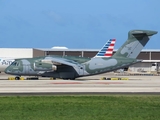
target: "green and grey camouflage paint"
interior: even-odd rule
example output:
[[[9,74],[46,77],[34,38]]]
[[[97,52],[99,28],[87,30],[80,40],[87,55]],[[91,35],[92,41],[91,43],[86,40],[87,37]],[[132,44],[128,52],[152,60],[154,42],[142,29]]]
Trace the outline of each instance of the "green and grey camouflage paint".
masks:
[[[57,78],[70,79],[74,79],[78,77],[93,75],[108,72],[122,68],[142,61],[136,59],[140,52],[147,43],[152,35],[157,34],[157,31],[143,30],[133,30],[128,32],[128,39],[122,46],[113,56],[108,58],[100,57],[95,57],[91,59],[87,58],[70,57],[64,56],[65,57],[59,56],[48,56],[35,58],[17,59],[4,71],[8,74],[18,75],[23,76],[21,75],[32,76],[44,76]]]

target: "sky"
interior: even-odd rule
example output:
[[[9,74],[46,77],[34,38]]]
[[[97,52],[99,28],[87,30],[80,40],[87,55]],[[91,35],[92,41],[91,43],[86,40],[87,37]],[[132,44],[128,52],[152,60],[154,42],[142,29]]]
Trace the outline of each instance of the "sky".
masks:
[[[105,44],[108,39],[115,38],[116,40],[115,48],[118,49],[127,40],[128,32],[129,30],[140,29],[155,30],[160,32],[160,0],[120,0],[0,0],[0,48],[51,48],[54,46],[64,46],[70,49],[99,49]],[[160,49],[160,33],[156,34],[151,39],[147,44],[144,49]]]

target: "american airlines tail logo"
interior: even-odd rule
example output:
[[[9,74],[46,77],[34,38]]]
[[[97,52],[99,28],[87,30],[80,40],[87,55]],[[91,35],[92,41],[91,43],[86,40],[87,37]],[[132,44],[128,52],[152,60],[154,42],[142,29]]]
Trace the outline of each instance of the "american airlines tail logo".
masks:
[[[95,57],[111,57],[113,54],[114,47],[115,45],[116,39],[109,39],[107,42],[97,54]]]

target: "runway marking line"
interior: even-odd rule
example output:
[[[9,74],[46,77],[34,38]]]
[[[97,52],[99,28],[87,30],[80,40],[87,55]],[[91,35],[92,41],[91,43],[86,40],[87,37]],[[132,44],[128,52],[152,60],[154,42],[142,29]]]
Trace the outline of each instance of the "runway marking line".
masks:
[[[56,82],[54,83],[50,83],[53,84],[83,84],[80,82]]]
[[[94,84],[124,84],[121,82],[94,82]]]
[[[121,82],[53,82],[50,84],[124,84]]]

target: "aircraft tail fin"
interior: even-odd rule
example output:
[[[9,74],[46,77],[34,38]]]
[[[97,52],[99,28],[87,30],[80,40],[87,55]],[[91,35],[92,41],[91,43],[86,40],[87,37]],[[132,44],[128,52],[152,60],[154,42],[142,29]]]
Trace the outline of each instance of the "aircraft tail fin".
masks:
[[[137,58],[137,57],[143,48],[147,43],[149,40],[152,35],[153,37],[153,35],[158,33],[157,31],[145,30],[132,30],[128,32],[128,40],[120,47],[121,48],[117,50],[119,51],[115,51],[117,52],[113,55],[113,57],[116,56],[120,57],[133,58]]]
[[[109,39],[101,49],[96,55],[95,57],[111,57],[113,54],[114,47],[115,45],[116,39]]]

